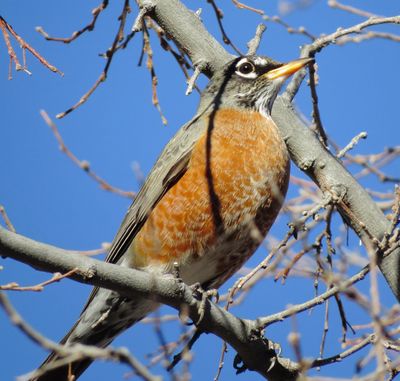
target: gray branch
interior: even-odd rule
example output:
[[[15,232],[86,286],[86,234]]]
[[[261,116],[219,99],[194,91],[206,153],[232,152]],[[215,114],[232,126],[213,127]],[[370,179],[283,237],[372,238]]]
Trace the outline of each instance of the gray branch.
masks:
[[[236,351],[248,369],[256,371],[269,381],[278,381],[283,379],[288,381],[295,380],[298,375],[298,365],[288,359],[277,357],[270,342],[264,338],[256,322],[238,318],[208,300],[203,310],[202,302],[194,297],[191,288],[171,276],[161,277],[97,260],[72,251],[65,250],[29,239],[0,227],[0,255],[11,258],[31,266],[40,271],[64,273],[76,269],[71,278],[79,282],[110,289],[130,298],[148,298],[170,306],[179,311],[185,305],[191,321],[199,321],[200,313],[204,312],[198,326],[202,331],[214,334],[231,345]]]

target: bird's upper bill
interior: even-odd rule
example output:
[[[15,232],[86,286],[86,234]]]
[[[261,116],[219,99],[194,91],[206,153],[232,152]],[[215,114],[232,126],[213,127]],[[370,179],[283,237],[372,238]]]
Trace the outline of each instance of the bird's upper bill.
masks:
[[[305,66],[309,63],[314,62],[314,58],[303,58],[295,60],[294,60],[279,67],[275,69],[271,70],[264,74],[264,75],[267,79],[272,80],[279,78],[286,78],[293,74]]]

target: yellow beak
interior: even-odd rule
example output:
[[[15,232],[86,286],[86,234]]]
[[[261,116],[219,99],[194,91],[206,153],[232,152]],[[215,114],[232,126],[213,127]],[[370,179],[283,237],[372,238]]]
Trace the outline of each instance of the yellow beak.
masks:
[[[264,74],[264,75],[267,79],[272,80],[282,77],[288,77],[296,72],[308,64],[315,61],[314,60],[313,58],[302,58],[300,59],[294,60],[288,63],[284,64],[278,68],[270,71]]]

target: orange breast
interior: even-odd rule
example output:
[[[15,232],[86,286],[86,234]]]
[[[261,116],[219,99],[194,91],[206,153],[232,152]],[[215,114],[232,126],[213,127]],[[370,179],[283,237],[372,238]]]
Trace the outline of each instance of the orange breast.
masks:
[[[133,267],[144,267],[151,263],[183,263],[188,260],[206,255],[208,250],[221,242],[220,235],[234,231],[247,222],[256,220],[259,231],[265,235],[276,216],[286,192],[289,173],[289,161],[287,151],[274,123],[255,112],[221,109],[212,118],[208,118],[204,134],[195,145],[187,171],[182,177],[161,199],[134,240],[130,249],[133,254]]]

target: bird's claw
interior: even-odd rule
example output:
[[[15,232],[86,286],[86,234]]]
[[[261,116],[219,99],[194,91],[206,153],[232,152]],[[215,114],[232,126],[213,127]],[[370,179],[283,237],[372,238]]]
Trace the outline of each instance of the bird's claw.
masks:
[[[204,317],[205,313],[206,303],[208,299],[212,300],[214,297],[217,304],[219,299],[219,294],[217,289],[204,290],[199,282],[195,284],[190,287],[192,288],[194,297],[195,297],[200,300],[200,304],[198,310],[199,317],[198,317],[197,321],[193,323],[197,326],[200,324]]]

